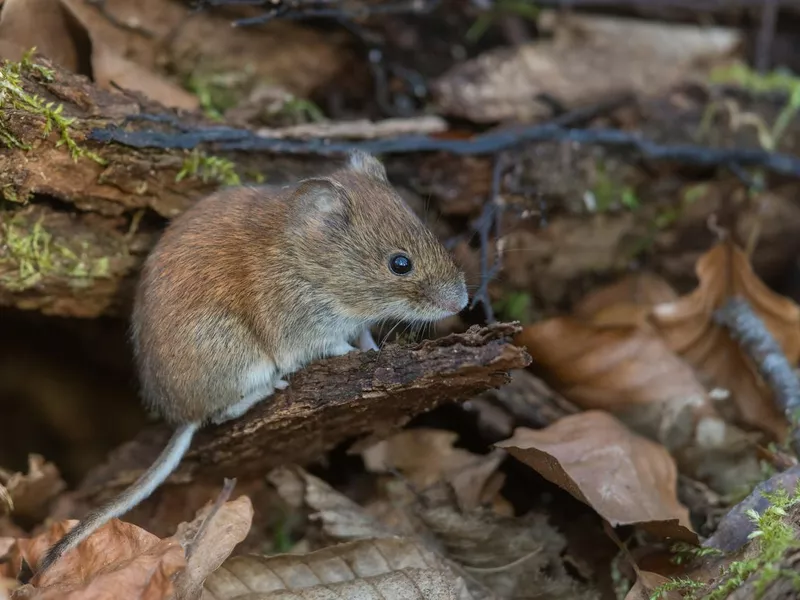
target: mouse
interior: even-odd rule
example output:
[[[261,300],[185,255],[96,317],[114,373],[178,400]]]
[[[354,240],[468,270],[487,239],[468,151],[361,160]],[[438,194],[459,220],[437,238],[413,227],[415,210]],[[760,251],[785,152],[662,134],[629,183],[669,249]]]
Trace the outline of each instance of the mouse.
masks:
[[[289,376],[314,361],[355,351],[379,350],[370,328],[393,320],[421,326],[456,314],[467,306],[468,296],[464,274],[435,235],[402,199],[389,181],[383,163],[373,155],[353,150],[331,173],[283,186],[237,186],[216,190],[170,221],[142,265],[130,320],[130,336],[143,406],[174,429],[171,438],[153,464],[126,490],[82,519],[44,554],[38,565],[37,576],[111,519],[123,515],[154,492],[179,465],[198,429],[239,418],[255,405],[289,386]]]

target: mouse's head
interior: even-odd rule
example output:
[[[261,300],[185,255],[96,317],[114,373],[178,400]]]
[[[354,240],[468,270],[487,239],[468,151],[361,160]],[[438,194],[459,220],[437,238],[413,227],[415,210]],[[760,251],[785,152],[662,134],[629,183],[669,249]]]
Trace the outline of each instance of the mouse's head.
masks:
[[[463,272],[456,266],[450,254],[390,185],[383,166],[376,158],[361,152],[353,152],[345,167],[327,177],[304,180],[291,198],[290,229],[302,266],[297,266],[300,273],[324,298],[351,317],[373,322],[388,319],[422,322],[434,321],[459,312],[466,306],[468,298]]]

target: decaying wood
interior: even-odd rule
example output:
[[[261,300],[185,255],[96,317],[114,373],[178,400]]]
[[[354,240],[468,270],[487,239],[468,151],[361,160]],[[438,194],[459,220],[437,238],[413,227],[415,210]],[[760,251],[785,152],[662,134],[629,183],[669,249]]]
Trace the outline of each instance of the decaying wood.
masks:
[[[137,116],[144,113],[174,118],[174,112],[130,92],[101,90],[84,77],[60,69],[44,58],[36,57],[36,63],[52,70],[51,80],[38,69],[22,69],[22,88],[25,94],[38,96],[43,103],[63,104],[62,116],[72,120],[67,133],[82,151],[75,159],[60,141],[62,133],[56,126],[46,137],[47,117],[13,101],[13,97],[4,91],[0,113],[0,128],[5,148],[0,151],[0,191],[6,200],[0,226],[0,304],[65,316],[95,317],[104,314],[125,314],[139,264],[155,240],[165,219],[172,218],[221,185],[213,179],[206,181],[197,173],[178,178],[190,154],[187,150],[140,149],[89,140],[90,131],[111,126],[159,128],[158,122],[136,123]],[[329,161],[287,157],[262,156],[249,162],[246,158],[236,162],[241,170],[251,169],[273,184],[312,175],[332,165]],[[20,238],[25,238],[38,222],[41,236],[35,243],[38,251],[46,252],[44,259],[16,250],[7,243],[7,226]],[[209,125],[198,116],[183,116],[183,123]],[[87,276],[85,268],[100,265]],[[221,158],[232,158],[222,153],[214,153]],[[17,140],[8,147],[7,139]],[[91,158],[93,152],[101,161]]]
[[[388,345],[379,352],[357,353],[316,362],[291,378],[289,388],[276,394],[273,400],[258,405],[237,421],[201,431],[172,481],[181,482],[197,477],[245,477],[259,474],[279,465],[291,463],[309,463],[340,444],[369,436],[380,437],[408,422],[412,417],[447,402],[468,400],[483,391],[508,383],[509,371],[525,367],[531,361],[526,352],[510,343],[509,339],[520,329],[517,325],[500,323],[484,328],[474,327],[462,334],[454,334],[412,346]],[[108,462],[89,473],[78,491],[78,496],[98,501],[133,481],[162,449],[170,432],[166,426],[160,425],[149,429],[111,454]]]

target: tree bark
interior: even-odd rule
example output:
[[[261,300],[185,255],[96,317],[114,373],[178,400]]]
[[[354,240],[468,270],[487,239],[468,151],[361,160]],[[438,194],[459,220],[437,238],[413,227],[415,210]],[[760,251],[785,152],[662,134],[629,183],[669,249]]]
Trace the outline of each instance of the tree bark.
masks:
[[[483,328],[475,327],[462,334],[454,334],[413,346],[389,345],[379,352],[359,352],[315,362],[291,378],[289,387],[253,408],[240,419],[201,431],[171,481],[186,482],[197,476],[246,477],[264,473],[277,466],[290,463],[308,464],[344,442],[367,438],[381,439],[417,415],[444,403],[470,399],[481,392],[509,382],[509,371],[526,367],[531,359],[524,350],[511,344],[508,340],[520,330],[519,325],[503,323]],[[150,428],[112,453],[107,463],[90,472],[78,490],[78,498],[96,503],[129,484],[149,465],[164,446],[171,432],[165,425]]]

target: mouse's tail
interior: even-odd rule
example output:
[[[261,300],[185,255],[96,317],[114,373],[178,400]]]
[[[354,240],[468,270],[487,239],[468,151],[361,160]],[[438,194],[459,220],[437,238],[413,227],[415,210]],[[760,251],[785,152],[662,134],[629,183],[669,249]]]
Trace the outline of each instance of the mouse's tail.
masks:
[[[133,484],[118,496],[103,506],[90,513],[74,527],[59,541],[49,548],[39,563],[37,574],[42,573],[67,551],[75,547],[108,521],[125,513],[153,493],[158,486],[176,469],[190,445],[193,437],[200,425],[196,423],[190,423],[178,427],[157,459]]]

